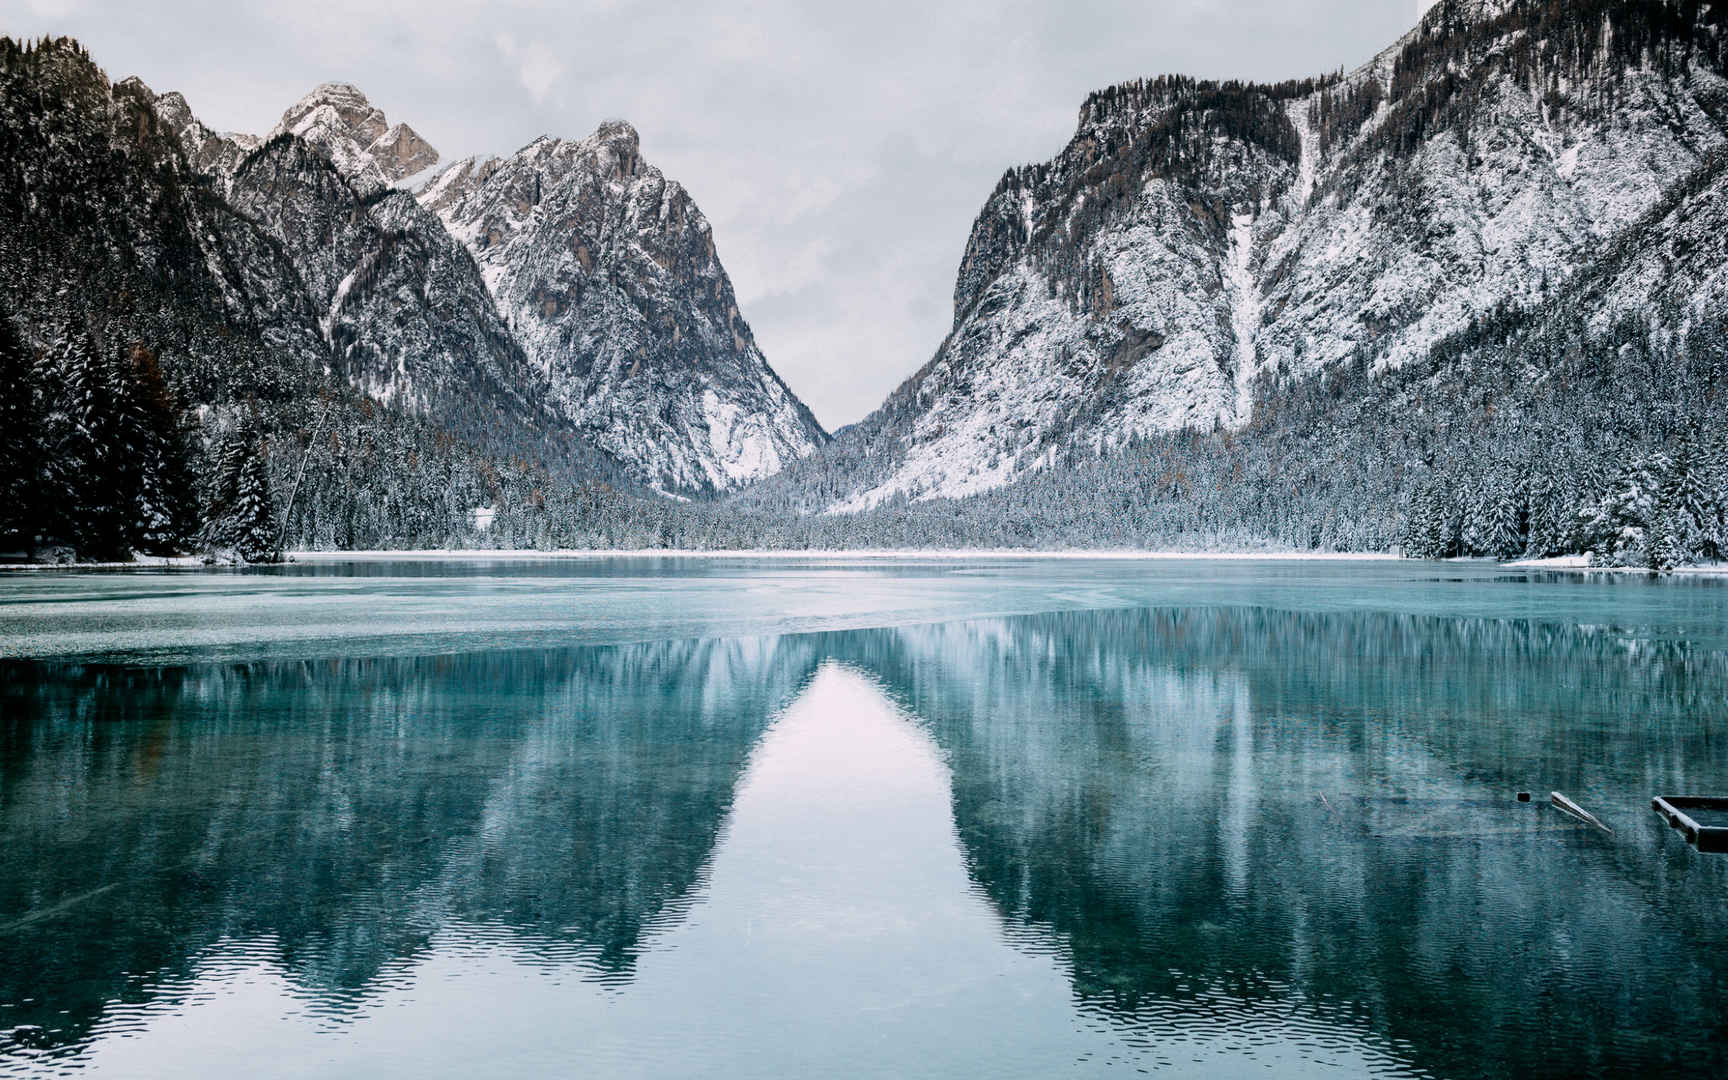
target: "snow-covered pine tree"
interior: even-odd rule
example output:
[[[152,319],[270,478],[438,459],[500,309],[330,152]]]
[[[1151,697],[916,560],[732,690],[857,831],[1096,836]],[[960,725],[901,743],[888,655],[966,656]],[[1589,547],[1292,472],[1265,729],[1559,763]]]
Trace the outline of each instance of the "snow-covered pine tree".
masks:
[[[0,550],[28,552],[33,547],[38,525],[38,482],[41,465],[40,429],[36,409],[36,382],[31,355],[6,313],[0,310]]]
[[[275,522],[268,475],[260,434],[255,419],[248,417],[224,436],[219,445],[208,497],[202,540],[204,546],[214,552],[226,552],[245,562],[269,562],[277,559]]]
[[[1514,465],[1498,470],[1492,477],[1484,492],[1483,514],[1485,525],[1481,532],[1482,549],[1480,553],[1500,559],[1516,558],[1525,549],[1528,526],[1527,498],[1521,473]]]
[[[81,559],[123,558],[127,556],[136,468],[125,442],[127,426],[122,405],[126,390],[116,363],[107,358],[92,336],[86,333],[68,333],[57,338],[39,375],[44,400],[43,499],[50,509],[43,522],[48,540],[71,545]]]
[[[1687,430],[1676,439],[1659,484],[1651,516],[1650,566],[1665,570],[1679,566],[1714,560],[1720,556],[1717,544],[1721,511],[1708,480],[1706,459],[1695,435]]]
[[[1651,566],[1650,534],[1655,515],[1657,493],[1670,464],[1665,454],[1652,453],[1637,456],[1623,466],[1601,498],[1581,512],[1582,535],[1589,545],[1594,564],[1610,566]]]
[[[1446,491],[1446,482],[1437,470],[1417,488],[1410,507],[1402,546],[1406,557],[1429,559],[1447,558],[1457,554],[1458,525]]]
[[[249,562],[276,561],[279,556],[276,546],[276,531],[269,480],[264,455],[255,442],[251,453],[246,456],[239,478],[231,523],[233,548],[240,557]]]
[[[1719,559],[1728,559],[1728,424],[1715,425],[1704,448],[1703,472],[1708,489],[1713,493],[1716,515],[1711,525],[1711,538]]]
[[[1460,518],[1459,543],[1453,554],[1464,557],[1490,553],[1491,509],[1494,499],[1489,487],[1489,480],[1480,474],[1477,467],[1466,466],[1457,470],[1452,485],[1453,496]],[[1473,450],[1463,461],[1469,462],[1478,461]]]
[[[129,351],[128,408],[124,411],[135,427],[128,433],[139,467],[132,526],[135,547],[148,554],[169,555],[183,550],[195,527],[190,474],[182,419],[153,353],[140,344]]]
[[[1528,514],[1524,553],[1526,557],[1541,558],[1569,553],[1568,543],[1573,524],[1568,520],[1560,486],[1545,462],[1535,462],[1526,483]]]
[[[53,545],[70,543],[76,520],[73,501],[76,496],[74,478],[84,466],[78,457],[81,446],[66,404],[68,356],[73,347],[71,340],[63,335],[54,339],[47,348],[39,353],[33,366],[34,412],[38,420],[40,456],[37,474],[37,516],[34,524],[39,544]]]

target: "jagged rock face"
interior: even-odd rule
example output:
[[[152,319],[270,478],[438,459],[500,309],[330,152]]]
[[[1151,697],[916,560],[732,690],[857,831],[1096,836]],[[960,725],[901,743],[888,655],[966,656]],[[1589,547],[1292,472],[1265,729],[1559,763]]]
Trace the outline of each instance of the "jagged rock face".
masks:
[[[543,137],[507,159],[468,159],[450,166],[422,188],[419,198],[475,256],[498,305],[527,353],[549,379],[552,408],[649,484],[672,493],[718,492],[772,474],[826,439],[813,417],[768,366],[737,306],[732,288],[716,254],[711,227],[684,189],[641,158],[637,133],[627,124],[611,121],[580,142]]]
[[[344,83],[326,83],[319,86],[285,112],[271,135],[292,134],[317,147],[347,176],[364,190],[393,183],[427,170],[438,162],[438,153],[406,124],[389,125],[384,113],[372,105],[358,88]]]
[[[1107,448],[1146,431],[1245,425],[1261,378],[1311,376],[1347,362],[1390,367],[1425,358],[1431,346],[1501,309],[1542,306],[1723,147],[1728,101],[1721,13],[1658,0],[1442,0],[1412,33],[1351,76],[1269,87],[1173,80],[1118,85],[1087,100],[1074,138],[1055,160],[1007,174],[976,222],[956,284],[954,329],[932,360],[849,437],[881,465],[833,509],[856,510],[895,495],[960,496],[1000,485],[1077,445]]]
[[[267,227],[293,259],[306,290],[320,311],[320,327],[340,369],[373,399],[450,419],[481,402],[527,420],[541,417],[546,382],[528,362],[492,303],[473,260],[408,193],[382,187],[364,195],[311,145],[297,138],[276,138],[248,157],[231,177],[228,201]]]
[[[353,86],[325,83],[287,111],[268,141],[220,135],[204,127],[177,93],[156,98],[159,115],[194,165],[221,182],[228,199],[282,241],[320,312],[320,327],[346,373],[373,397],[425,412],[473,407],[464,379],[483,391],[479,399],[578,433],[617,459],[641,481],[673,494],[717,492],[766,476],[815,448],[826,436],[768,365],[751,337],[714,250],[710,227],[682,188],[642,161],[633,128],[613,122],[579,143],[543,138],[510,158],[467,159],[449,166],[424,188],[418,204],[389,187],[434,163],[438,155],[404,124],[393,125]]]
[[[261,141],[257,137],[214,132],[198,120],[184,96],[177,92],[156,95],[135,76],[117,84],[122,87],[132,87],[154,101],[154,108],[160,121],[178,140],[189,164],[198,171],[209,175],[224,177],[232,173],[248,153],[257,148]]]
[[[281,131],[265,142],[215,134],[197,120],[181,94],[152,95],[161,125],[177,137],[189,162],[221,183],[227,205],[266,231],[297,270],[299,290],[313,311],[318,335],[336,367],[374,400],[442,418],[461,430],[483,425],[500,409],[516,421],[544,420],[545,380],[528,362],[501,319],[469,254],[411,196],[380,183],[376,139],[364,156],[346,155],[346,170],[324,148],[333,140],[331,117],[363,135],[375,129],[395,133],[353,88],[324,86],[290,111],[283,123],[296,118],[321,141]]]

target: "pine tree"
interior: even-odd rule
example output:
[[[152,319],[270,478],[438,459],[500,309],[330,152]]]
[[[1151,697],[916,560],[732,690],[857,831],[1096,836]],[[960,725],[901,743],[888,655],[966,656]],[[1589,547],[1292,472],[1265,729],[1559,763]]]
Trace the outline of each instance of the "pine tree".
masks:
[[[248,417],[219,441],[207,502],[201,541],[212,552],[226,552],[245,562],[269,562],[278,557],[272,499],[262,444],[255,419]]]
[[[264,456],[254,445],[253,452],[247,455],[240,473],[232,510],[230,539],[233,548],[238,556],[248,562],[276,561],[278,554],[276,547],[276,532],[269,481]]]
[[[1426,559],[1450,558],[1458,554],[1460,526],[1446,491],[1446,481],[1436,472],[1416,490],[1408,516],[1402,547],[1407,557]]]
[[[133,427],[126,436],[140,466],[132,520],[133,545],[145,553],[160,555],[174,554],[183,549],[194,528],[190,475],[182,420],[153,353],[139,344],[130,351],[129,393],[126,414]]]
[[[40,514],[35,524],[39,542],[50,545],[71,543],[76,527],[76,478],[83,466],[80,452],[84,449],[66,404],[69,371],[73,347],[72,339],[62,336],[54,340],[38,357],[34,369],[34,413],[38,417],[40,454],[36,479]]]
[[[1525,493],[1520,479],[1506,471],[1495,477],[1485,493],[1484,513],[1487,523],[1482,531],[1483,553],[1498,559],[1511,559],[1521,554],[1526,547],[1528,526],[1528,513]]]
[[[1716,559],[1728,559],[1728,425],[1717,425],[1706,448],[1702,471],[1708,490],[1712,492],[1716,512],[1714,521],[1709,523],[1709,539],[1713,546]]]
[[[35,373],[29,351],[5,312],[0,310],[0,549],[29,551],[39,526],[38,482],[41,465],[41,436],[36,404],[37,393]]]
[[[1527,531],[1523,555],[1530,558],[1543,558],[1567,553],[1571,523],[1567,519],[1568,508],[1563,503],[1563,494],[1551,471],[1539,464],[1530,476],[1526,485],[1526,495],[1528,506]]]
[[[1609,488],[1597,502],[1582,511],[1582,532],[1596,564],[1611,566],[1651,566],[1651,529],[1656,517],[1656,496],[1670,463],[1664,454],[1655,453],[1639,456],[1621,468]]]
[[[125,440],[129,425],[124,410],[126,387],[117,362],[107,357],[89,334],[60,336],[47,356],[38,379],[43,393],[43,499],[53,510],[44,523],[48,539],[71,545],[81,559],[121,558],[127,554],[137,465]]]
[[[1720,555],[1717,540],[1720,527],[1721,510],[1708,479],[1706,458],[1694,435],[1687,431],[1677,439],[1660,482],[1651,515],[1650,566],[1661,570],[1717,559]]]

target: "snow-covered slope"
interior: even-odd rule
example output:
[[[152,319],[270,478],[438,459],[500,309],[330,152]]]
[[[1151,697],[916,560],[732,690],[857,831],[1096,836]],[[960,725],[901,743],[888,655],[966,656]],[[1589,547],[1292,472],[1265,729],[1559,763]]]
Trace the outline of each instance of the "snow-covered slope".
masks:
[[[769,367],[740,311],[716,252],[711,227],[683,188],[642,159],[635,129],[614,120],[579,142],[544,137],[506,158],[469,159],[451,164],[420,189],[420,203],[438,215],[480,263],[487,285],[526,353],[549,381],[551,407],[596,444],[629,466],[642,480],[668,492],[722,491],[768,475],[819,446],[826,437],[809,412]]]
[[[1007,173],[977,219],[957,279],[953,330],[930,361],[837,448],[850,460],[871,462],[832,509],[857,510],[893,496],[959,496],[998,486],[1076,446],[1108,447],[1154,429],[1238,427],[1249,421],[1257,387],[1354,363],[1380,368],[1425,359],[1432,345],[1506,309],[1541,309],[1618,243],[1725,145],[1724,6],[1654,0],[1442,0],[1409,35],[1351,75],[1268,87],[1170,78],[1124,84],[1093,94],[1082,107],[1076,134],[1056,159]],[[1678,273],[1650,255],[1603,304],[1630,303]],[[1684,278],[1720,291],[1722,274],[1705,268]]]

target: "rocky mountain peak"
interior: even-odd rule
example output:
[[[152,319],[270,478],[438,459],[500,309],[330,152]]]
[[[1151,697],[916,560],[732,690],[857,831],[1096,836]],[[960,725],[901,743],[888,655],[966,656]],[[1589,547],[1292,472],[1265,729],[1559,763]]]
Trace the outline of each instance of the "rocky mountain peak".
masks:
[[[134,85],[148,98],[153,99],[155,110],[159,118],[173,131],[179,132],[197,120],[185,97],[177,91],[171,91],[157,96],[136,77],[132,77],[116,85],[121,86]]]
[[[439,153],[406,123],[391,125],[383,111],[372,105],[364,93],[350,83],[329,82],[319,85],[285,112],[271,135],[293,134],[322,150],[347,177],[364,187],[381,187],[425,171],[439,161]]]
[[[635,156],[639,152],[640,140],[637,130],[629,123],[620,119],[613,119],[602,122],[597,128],[593,136],[594,140],[621,155]]]
[[[650,486],[673,493],[719,492],[762,478],[814,449],[826,439],[819,425],[771,369],[755,343],[716,253],[711,227],[685,190],[643,159],[637,130],[621,120],[609,120],[580,141],[543,136],[509,157],[452,163],[416,195],[473,254],[504,316],[526,351],[550,380],[552,405],[563,417]]]
[[[384,113],[372,105],[363,92],[350,83],[328,82],[319,85],[283,114],[277,130],[301,134],[313,123],[345,129],[351,135],[371,143],[382,135],[389,127]]]
[[[608,120],[599,126],[589,141],[610,158],[610,163],[619,179],[627,179],[635,175],[641,167],[639,134],[633,126],[623,120]]]

